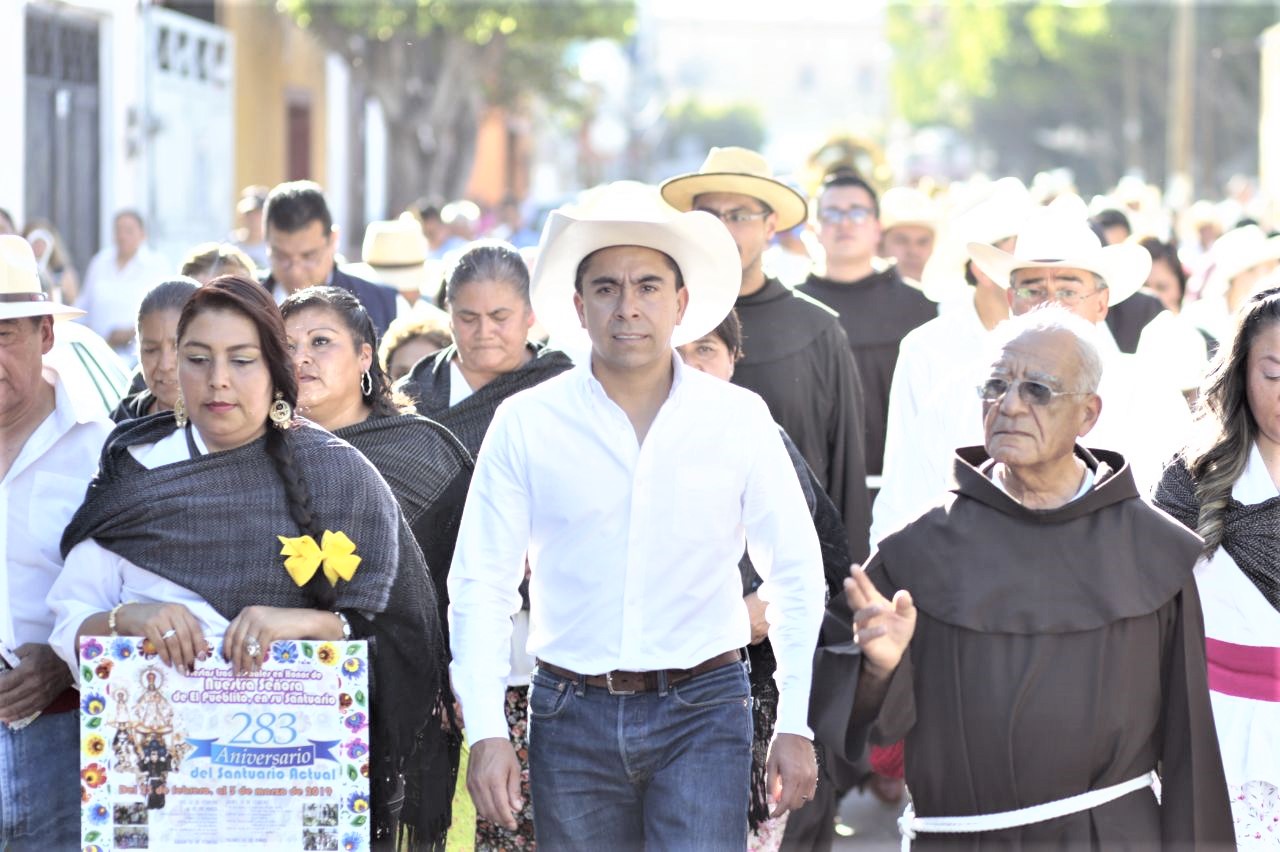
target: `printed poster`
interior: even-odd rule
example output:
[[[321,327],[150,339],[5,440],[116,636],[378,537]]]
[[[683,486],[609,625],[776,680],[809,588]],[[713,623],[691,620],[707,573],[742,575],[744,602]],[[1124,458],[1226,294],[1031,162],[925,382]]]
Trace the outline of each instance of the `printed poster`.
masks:
[[[250,848],[267,852],[297,852],[301,850],[369,850],[369,714],[367,644],[362,641],[281,641],[274,643],[260,673],[236,677],[229,661],[220,656],[221,638],[212,641],[209,657],[189,676],[162,663],[148,640],[128,637],[83,637],[81,644],[81,772],[83,852],[142,849],[210,852]]]

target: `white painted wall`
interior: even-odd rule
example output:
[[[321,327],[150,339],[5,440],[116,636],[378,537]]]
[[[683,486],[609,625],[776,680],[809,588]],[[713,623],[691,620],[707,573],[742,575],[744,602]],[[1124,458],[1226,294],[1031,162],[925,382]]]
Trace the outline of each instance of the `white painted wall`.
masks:
[[[0,206],[8,210],[14,216],[19,227],[25,219],[25,170],[22,166],[25,161],[25,49],[24,2],[14,3],[0,3],[0,104],[6,104],[5,132],[0,134]]]

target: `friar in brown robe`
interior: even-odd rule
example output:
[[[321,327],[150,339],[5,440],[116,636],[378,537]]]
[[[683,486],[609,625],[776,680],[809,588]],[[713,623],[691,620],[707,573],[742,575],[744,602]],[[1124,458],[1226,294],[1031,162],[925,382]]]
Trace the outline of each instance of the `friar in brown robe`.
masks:
[[[1096,394],[1074,389],[1078,373],[1059,363],[1070,348],[1061,333],[1035,330],[1009,343],[988,381],[987,446],[958,450],[952,488],[940,504],[882,542],[876,555],[846,583],[855,633],[864,653],[845,748],[904,741],[905,775],[917,818],[1002,814],[1117,785],[1156,771],[1161,781],[1160,799],[1147,787],[1096,807],[1018,827],[969,834],[919,833],[918,848],[1081,849],[1233,848],[1234,833],[1207,687],[1202,616],[1192,572],[1201,542],[1140,497],[1129,468],[1119,453],[1085,449],[1072,441],[1096,420]],[[1031,478],[1017,462],[1030,458],[1066,472],[1059,498],[1041,507],[1011,496]],[[1017,386],[1038,381],[1057,393],[1046,402]]]

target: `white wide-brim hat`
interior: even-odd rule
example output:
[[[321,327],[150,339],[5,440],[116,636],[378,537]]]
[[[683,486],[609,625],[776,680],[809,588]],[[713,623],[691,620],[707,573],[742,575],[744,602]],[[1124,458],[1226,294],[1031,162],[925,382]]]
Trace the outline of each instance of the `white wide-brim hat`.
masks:
[[[784,231],[803,223],[807,217],[807,202],[801,193],[775,178],[765,158],[757,152],[742,147],[713,147],[697,172],[672,177],[660,185],[661,197],[678,211],[691,211],[696,197],[701,194],[722,192],[745,195],[759,200],[768,205],[776,215],[776,230]]]
[[[879,220],[882,232],[886,232],[895,227],[906,225],[914,225],[927,228],[936,234],[939,223],[939,214],[935,204],[929,196],[914,187],[899,186],[890,188],[881,196],[879,204],[880,212]]]
[[[664,201],[654,187],[632,181],[621,181],[588,191],[578,205],[552,211],[541,234],[531,278],[531,298],[536,317],[558,346],[582,345],[588,339],[573,301],[576,272],[583,259],[599,249],[621,246],[638,246],[657,250],[671,257],[679,268],[689,296],[681,323],[675,327],[671,343],[674,348],[698,339],[715,329],[732,310],[740,289],[741,261],[732,236],[716,217],[701,211],[679,212]]]
[[[1150,253],[1137,242],[1127,242],[1104,247],[1087,220],[1087,210],[1079,196],[1068,195],[1032,212],[1019,230],[1013,253],[1002,251],[987,243],[969,241],[967,248],[970,258],[994,281],[1007,290],[1013,270],[1028,268],[1073,268],[1091,272],[1101,277],[1109,290],[1109,305],[1113,306],[1128,298],[1145,284],[1152,262]]]
[[[56,303],[42,290],[36,260],[31,245],[23,237],[15,235],[0,235],[0,320],[47,316],[52,316],[57,320],[81,316],[85,314],[83,310]]]
[[[1211,252],[1214,264],[1212,272],[1213,285],[1225,292],[1231,281],[1242,273],[1265,262],[1280,259],[1280,237],[1270,237],[1257,225],[1247,225],[1224,232],[1214,243]]]
[[[948,219],[941,228],[933,252],[926,264],[922,276],[922,287],[927,297],[936,302],[972,297],[972,289],[965,279],[965,265],[970,259],[966,246],[972,242],[995,244],[1014,236],[1037,206],[1023,182],[1015,177],[1004,177],[995,181],[969,185],[959,190]]]

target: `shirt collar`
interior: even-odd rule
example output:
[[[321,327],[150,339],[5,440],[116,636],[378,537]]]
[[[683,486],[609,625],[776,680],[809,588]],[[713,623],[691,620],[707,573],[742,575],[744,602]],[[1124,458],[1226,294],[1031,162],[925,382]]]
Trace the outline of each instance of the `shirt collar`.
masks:
[[[55,388],[55,407],[54,416],[59,432],[65,432],[71,429],[74,425],[100,422],[106,419],[100,406],[94,404],[87,394],[74,394],[69,391],[65,382],[54,367],[45,363],[42,370],[42,377]]]
[[[593,349],[582,362],[574,368],[579,371],[580,380],[584,382],[589,395],[598,400],[608,400],[612,402],[602,385],[594,375],[591,364],[594,357]],[[673,378],[668,400],[675,400],[683,395],[682,388],[688,368],[673,347],[670,351],[673,365]]]

